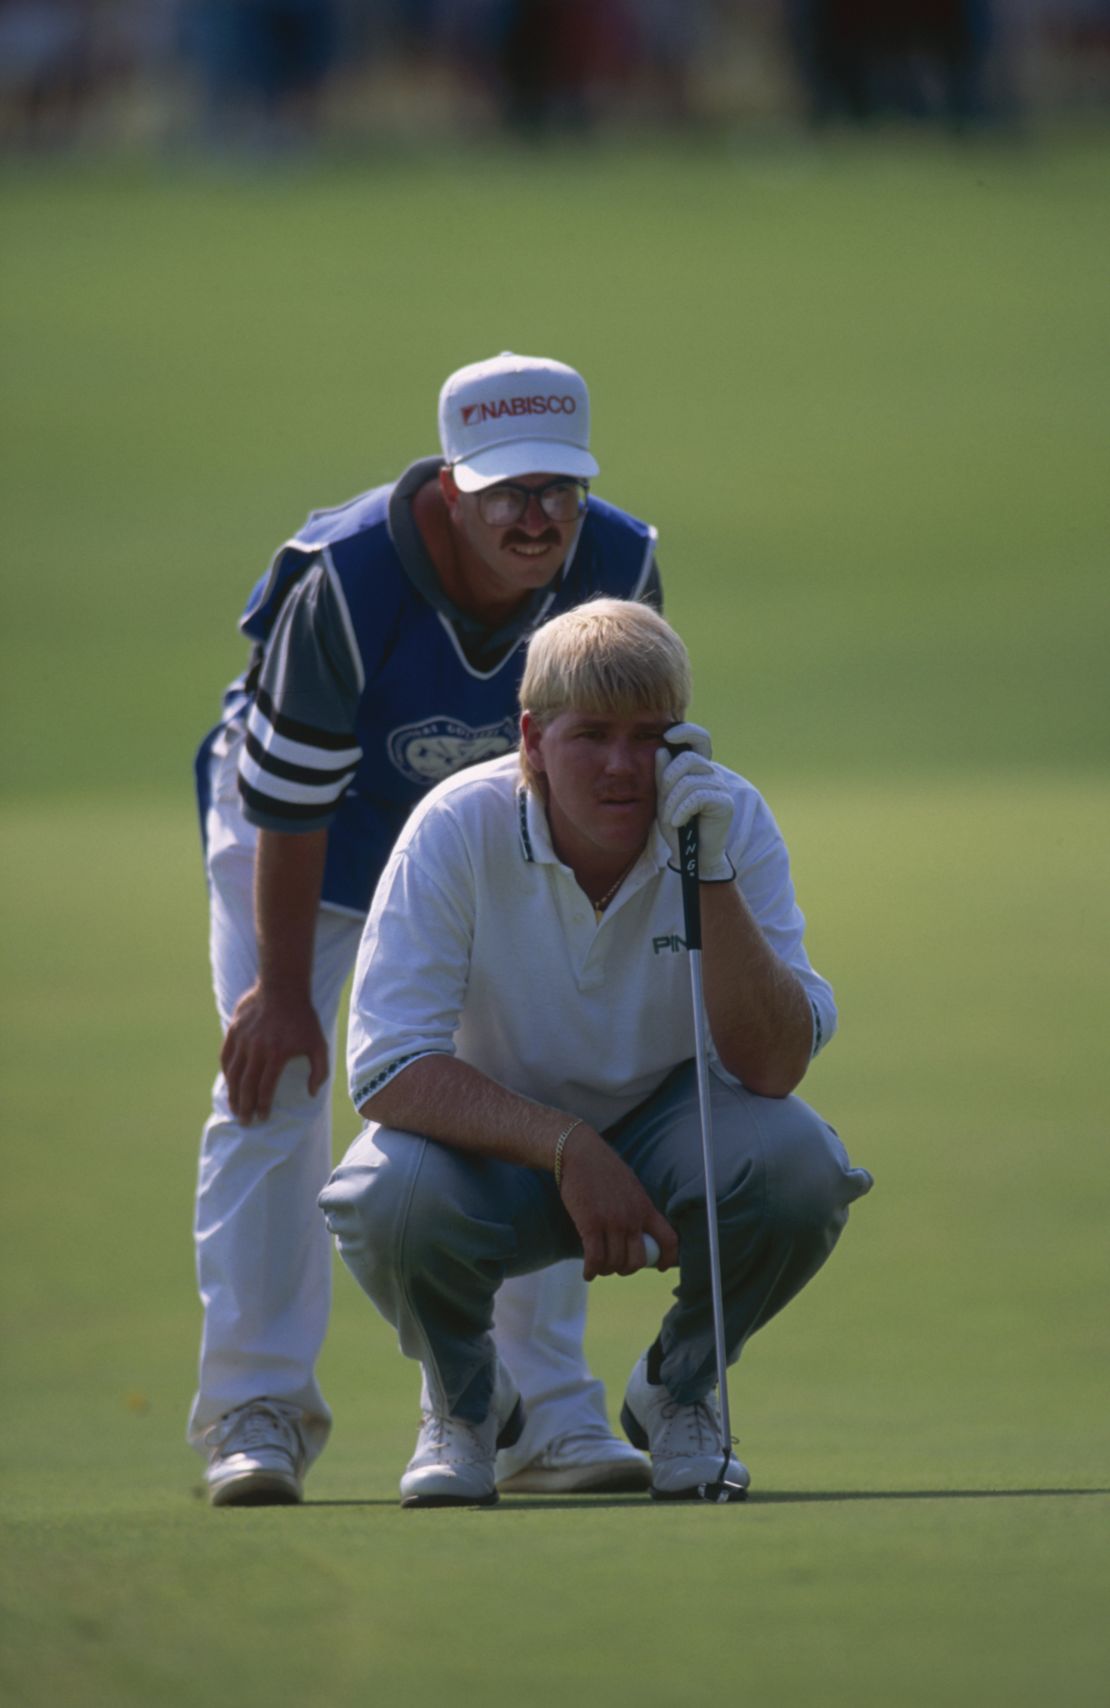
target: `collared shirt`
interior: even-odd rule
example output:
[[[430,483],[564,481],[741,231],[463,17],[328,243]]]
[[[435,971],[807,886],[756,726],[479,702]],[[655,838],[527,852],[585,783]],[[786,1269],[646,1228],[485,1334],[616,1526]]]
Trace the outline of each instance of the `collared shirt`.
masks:
[[[362,755],[356,732],[359,702],[366,685],[359,641],[339,582],[325,550],[284,600],[262,660],[241,765],[243,808],[248,821],[269,829],[325,828],[330,823]],[[412,510],[419,489],[435,477],[443,462],[427,457],[410,466],[388,494],[387,529],[403,573],[426,602],[450,624],[468,661],[483,672],[493,669],[531,633],[550,591],[537,588],[504,624],[493,631],[459,609],[443,591]],[[281,731],[293,728],[293,741]]]
[[[357,1108],[413,1060],[432,1053],[455,1055],[508,1088],[541,1103],[573,1111],[602,1131],[651,1094],[671,1070],[695,1054],[689,968],[685,948],[679,875],[668,866],[669,848],[658,828],[600,920],[568,867],[554,853],[542,801],[522,785],[515,753],[474,767],[436,787],[410,817],[378,884],[361,943],[353,987],[348,1045],[349,1087]],[[807,960],[785,844],[767,805],[752,784],[722,766],[715,767],[734,799],[733,823],[728,846],[741,892],[772,949],[799,977],[813,1006],[815,1050],[831,1037],[837,1022],[832,990]],[[713,1070],[729,1078],[711,1051]]]

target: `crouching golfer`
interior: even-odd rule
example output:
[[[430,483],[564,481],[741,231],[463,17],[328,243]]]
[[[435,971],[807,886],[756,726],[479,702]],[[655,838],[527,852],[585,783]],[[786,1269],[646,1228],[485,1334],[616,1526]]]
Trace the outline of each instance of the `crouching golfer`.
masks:
[[[490,1336],[494,1297],[504,1278],[580,1254],[586,1277],[631,1274],[645,1264],[644,1234],[660,1246],[659,1268],[679,1267],[675,1301],[631,1373],[621,1418],[634,1444],[650,1452],[655,1496],[687,1499],[719,1475],[725,1453],[718,1407],[692,1010],[677,859],[677,829],[695,813],[700,817],[704,992],[712,1045],[712,1111],[726,1337],[729,1358],[809,1281],[833,1250],[852,1202],[872,1186],[869,1173],[851,1166],[835,1132],[792,1092],[836,1022],[831,988],[809,966],[784,843],[765,803],[750,783],[711,760],[708,734],[683,720],[692,685],[685,646],[661,616],[642,604],[601,598],[553,620],[532,637],[522,683],[521,752],[478,765],[438,785],[412,815],[379,882],[361,944],[352,997],[349,1066],[353,1100],[368,1122],[319,1200],[345,1263],[423,1369],[422,1428],[400,1486],[404,1506],[494,1504],[496,1452],[521,1429],[521,1403]],[[749,1472],[733,1457],[728,1480],[746,1489]]]

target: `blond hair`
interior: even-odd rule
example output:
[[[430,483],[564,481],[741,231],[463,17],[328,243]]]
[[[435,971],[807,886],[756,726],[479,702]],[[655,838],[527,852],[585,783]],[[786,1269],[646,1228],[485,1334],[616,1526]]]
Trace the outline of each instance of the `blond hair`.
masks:
[[[636,601],[599,597],[551,620],[534,634],[529,644],[519,696],[521,709],[543,726],[565,711],[620,717],[655,713],[673,723],[683,720],[692,691],[692,674],[686,647],[676,632],[654,608]],[[521,763],[526,782],[536,783],[522,743]]]

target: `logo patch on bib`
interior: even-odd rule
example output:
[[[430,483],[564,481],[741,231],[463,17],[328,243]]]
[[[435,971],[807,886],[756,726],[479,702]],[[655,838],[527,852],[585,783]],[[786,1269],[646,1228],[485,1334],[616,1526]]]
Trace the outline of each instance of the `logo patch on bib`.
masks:
[[[388,754],[393,765],[407,780],[429,786],[471,765],[500,756],[516,748],[520,739],[516,718],[506,718],[497,723],[476,729],[449,717],[434,717],[396,729],[388,739]]]

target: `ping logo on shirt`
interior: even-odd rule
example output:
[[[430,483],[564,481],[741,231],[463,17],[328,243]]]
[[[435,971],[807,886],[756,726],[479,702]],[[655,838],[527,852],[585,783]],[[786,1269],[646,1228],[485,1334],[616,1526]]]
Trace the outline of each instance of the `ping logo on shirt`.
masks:
[[[388,738],[387,749],[391,763],[409,781],[429,786],[471,765],[497,757],[516,748],[519,739],[517,721],[509,716],[495,724],[475,728],[443,715],[397,728]]]
[[[685,939],[677,933],[654,936],[652,940],[653,954],[657,955],[668,952],[679,953],[686,949],[687,945]]]
[[[569,415],[576,413],[577,405],[575,398],[570,395],[531,396],[507,398],[462,406],[461,410],[463,425],[469,427],[500,418],[550,414]]]

